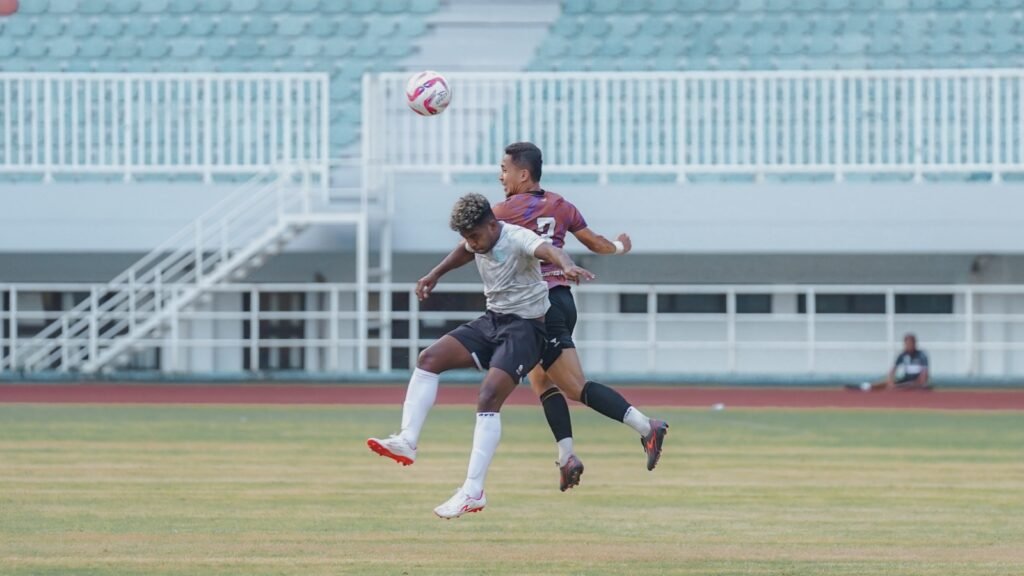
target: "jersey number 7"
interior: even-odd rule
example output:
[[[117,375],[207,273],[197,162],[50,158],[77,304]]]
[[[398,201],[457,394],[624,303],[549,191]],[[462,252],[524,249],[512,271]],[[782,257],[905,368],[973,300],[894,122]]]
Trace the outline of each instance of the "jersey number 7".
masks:
[[[550,242],[556,228],[556,219],[552,217],[540,217],[536,219],[537,227],[537,234]]]

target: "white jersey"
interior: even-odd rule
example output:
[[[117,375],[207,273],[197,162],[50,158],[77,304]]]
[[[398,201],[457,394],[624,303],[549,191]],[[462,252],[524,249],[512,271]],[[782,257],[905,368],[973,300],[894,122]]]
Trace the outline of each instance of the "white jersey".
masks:
[[[483,283],[487,309],[499,314],[514,314],[527,319],[539,318],[545,314],[549,306],[547,285],[541,274],[540,260],[534,256],[534,252],[546,240],[528,229],[512,224],[502,223],[500,237],[487,254],[475,253],[475,260]]]

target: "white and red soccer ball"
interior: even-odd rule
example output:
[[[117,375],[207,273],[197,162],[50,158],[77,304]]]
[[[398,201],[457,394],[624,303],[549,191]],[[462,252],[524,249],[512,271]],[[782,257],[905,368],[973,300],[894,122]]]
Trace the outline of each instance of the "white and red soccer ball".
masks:
[[[423,116],[432,116],[442,113],[448,106],[451,99],[451,91],[447,79],[442,75],[433,71],[423,71],[412,76],[407,83],[406,90],[407,105],[415,112]]]

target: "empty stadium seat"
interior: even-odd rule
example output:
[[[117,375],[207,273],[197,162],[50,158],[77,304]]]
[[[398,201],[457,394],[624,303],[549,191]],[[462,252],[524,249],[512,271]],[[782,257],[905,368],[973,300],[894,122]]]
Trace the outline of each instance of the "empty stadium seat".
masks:
[[[562,16],[555,22],[535,61],[552,70],[627,69],[631,61],[640,68],[675,69],[684,62],[687,69],[735,67],[741,69],[774,69],[789,66],[819,69],[942,67],[968,65],[1016,67],[1022,57],[1020,13],[1024,0],[728,0],[654,0],[631,2],[624,0],[564,0]],[[570,49],[581,36],[603,38],[608,45]],[[649,43],[642,38],[655,38],[660,44],[652,55]],[[650,62],[639,62],[647,55],[654,57]]]

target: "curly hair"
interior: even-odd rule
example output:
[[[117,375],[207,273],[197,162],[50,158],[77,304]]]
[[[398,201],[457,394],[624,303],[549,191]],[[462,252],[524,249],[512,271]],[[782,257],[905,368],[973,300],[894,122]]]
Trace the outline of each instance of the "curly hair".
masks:
[[[470,193],[461,197],[455,204],[452,210],[449,224],[452,230],[461,233],[466,232],[493,219],[494,215],[489,202],[486,197],[478,193]]]

